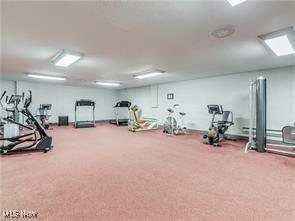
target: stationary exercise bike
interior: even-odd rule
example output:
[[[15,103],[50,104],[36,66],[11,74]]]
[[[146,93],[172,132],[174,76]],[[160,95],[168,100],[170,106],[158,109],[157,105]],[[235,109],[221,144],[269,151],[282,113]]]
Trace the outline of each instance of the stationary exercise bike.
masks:
[[[187,114],[183,112],[179,112],[179,124],[177,121],[175,117],[174,118],[175,107],[179,106],[179,104],[174,104],[172,107],[167,109],[168,111],[168,116],[165,121],[164,124],[164,126],[163,133],[166,134],[173,136],[173,135],[184,134],[187,132],[187,128],[184,126],[184,122],[183,118]]]
[[[233,120],[233,113],[230,111],[223,111],[222,105],[207,105],[209,114],[212,114],[212,118],[208,134],[203,136],[204,141],[202,142],[205,144],[209,144],[215,146],[213,147],[217,147],[221,146],[220,142],[225,139],[231,140],[235,140],[234,139],[230,139],[225,136],[226,131],[227,131],[230,126],[234,125]],[[221,115],[221,120],[217,120],[217,122],[215,119],[217,115]]]

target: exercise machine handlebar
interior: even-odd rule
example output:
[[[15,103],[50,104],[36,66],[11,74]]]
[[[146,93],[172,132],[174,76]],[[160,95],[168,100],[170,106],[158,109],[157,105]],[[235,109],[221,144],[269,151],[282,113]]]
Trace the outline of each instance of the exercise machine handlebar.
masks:
[[[2,100],[5,95],[7,91],[5,90],[2,94],[0,100]]]

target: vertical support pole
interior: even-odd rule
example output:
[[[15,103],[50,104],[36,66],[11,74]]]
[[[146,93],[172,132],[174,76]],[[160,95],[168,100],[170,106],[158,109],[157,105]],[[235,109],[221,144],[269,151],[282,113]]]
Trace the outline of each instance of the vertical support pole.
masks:
[[[95,103],[93,103],[93,123],[94,127],[96,127],[96,123],[95,114]]]
[[[74,115],[75,119],[74,125],[76,128],[77,124],[77,101],[75,104],[75,117]]]
[[[16,81],[14,81],[14,94],[18,94],[18,82]]]
[[[245,153],[255,145],[254,143],[253,134],[254,112],[253,107],[254,109],[253,100],[254,102],[253,96],[254,86],[256,85],[256,81],[252,81],[251,79],[249,86],[249,140],[245,147],[244,153],[245,151]]]
[[[171,136],[174,136],[174,109],[173,112],[171,115],[171,128],[172,126],[171,131]]]
[[[252,81],[250,82],[249,99],[249,110],[250,114],[249,121],[249,136],[250,148],[252,148],[253,142],[253,92],[254,82]]]
[[[258,152],[265,152],[266,144],[266,78],[262,77],[259,77],[256,81],[256,147]]]

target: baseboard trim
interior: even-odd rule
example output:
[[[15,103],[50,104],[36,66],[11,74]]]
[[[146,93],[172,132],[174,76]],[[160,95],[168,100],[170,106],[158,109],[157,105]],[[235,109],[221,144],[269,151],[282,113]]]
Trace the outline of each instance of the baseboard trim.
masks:
[[[96,120],[95,123],[109,123],[110,120]],[[55,123],[50,123],[51,126],[59,126],[57,122],[53,122]],[[69,122],[69,125],[73,125],[76,123],[74,122]],[[69,126],[67,125],[60,125],[63,126]]]
[[[227,133],[226,136],[234,139],[244,140],[248,140],[248,136],[246,135],[239,135]],[[208,133],[209,132],[204,130],[190,129],[188,127],[187,131],[188,133],[192,133],[204,135]],[[109,121],[114,119],[108,119],[110,120],[97,120],[94,122],[99,123],[108,123],[111,122]],[[54,126],[58,126],[58,123],[50,123],[50,125]],[[163,129],[164,126],[163,125],[159,125],[159,128],[162,129]],[[74,122],[69,122],[69,125],[74,125]]]

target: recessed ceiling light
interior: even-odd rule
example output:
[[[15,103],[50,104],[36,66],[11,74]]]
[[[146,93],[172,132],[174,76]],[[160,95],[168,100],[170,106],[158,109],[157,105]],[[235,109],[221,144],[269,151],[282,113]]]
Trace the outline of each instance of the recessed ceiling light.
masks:
[[[43,79],[48,80],[56,80],[63,81],[67,79],[64,77],[53,76],[45,75],[35,74],[27,73],[27,76],[33,78]]]
[[[238,5],[246,1],[247,0],[227,0],[233,7]]]
[[[64,49],[60,51],[52,58],[51,62],[57,66],[67,67],[77,61],[82,57],[82,54],[77,52],[70,51],[65,49]]]
[[[140,79],[152,77],[158,76],[163,74],[164,73],[166,72],[159,70],[155,70],[153,71],[146,72],[139,74],[133,75],[135,78]]]
[[[265,42],[273,51],[277,56],[282,56],[292,54],[294,53],[294,50],[287,36],[285,35],[283,36],[278,37],[271,39],[265,40]]]
[[[295,45],[295,33],[293,27],[287,27],[289,28],[282,29],[271,33],[258,36],[259,38],[263,40],[266,45],[278,56],[283,56],[293,54],[295,53],[294,47]]]
[[[96,84],[106,86],[120,86],[121,84],[120,83],[116,83],[104,82],[95,82]]]

